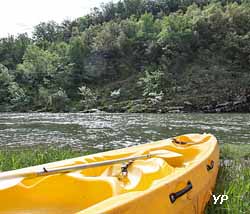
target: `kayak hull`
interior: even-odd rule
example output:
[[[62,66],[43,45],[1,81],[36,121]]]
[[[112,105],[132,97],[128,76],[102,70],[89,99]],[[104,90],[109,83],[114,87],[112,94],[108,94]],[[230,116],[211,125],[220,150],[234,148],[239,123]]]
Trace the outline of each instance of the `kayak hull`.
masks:
[[[145,158],[141,160],[136,160],[127,165],[126,174],[122,173],[124,165],[120,163],[116,164],[86,169],[68,173],[60,173],[51,175],[25,178],[27,177],[22,178],[11,186],[2,187],[0,178],[0,213],[5,214],[29,214],[33,213],[50,214],[67,214],[71,213],[86,214],[98,213],[113,214],[121,213],[124,214],[166,213],[181,214],[203,214],[206,206],[210,198],[215,184],[219,166],[219,148],[216,138],[210,134],[189,134],[178,137],[132,147],[95,154],[67,160],[1,173],[0,176],[13,175],[33,171],[44,168],[49,169],[53,169],[91,163],[130,157],[146,154],[151,151],[167,151],[175,155],[164,157],[157,157]]]

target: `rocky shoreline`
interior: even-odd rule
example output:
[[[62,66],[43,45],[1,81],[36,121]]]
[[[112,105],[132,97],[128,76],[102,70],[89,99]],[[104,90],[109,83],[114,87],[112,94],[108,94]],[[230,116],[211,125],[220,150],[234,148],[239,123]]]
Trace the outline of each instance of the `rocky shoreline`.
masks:
[[[112,113],[250,113],[250,95],[248,96],[241,97],[231,101],[226,102],[209,104],[210,105],[195,104],[190,101],[180,101],[179,103],[169,100],[161,101],[163,100],[158,100],[154,98],[147,98],[131,100],[123,101],[108,100],[105,104],[98,104],[92,108],[87,109],[83,110],[78,110],[73,108],[69,108],[68,110],[63,112],[72,113],[80,112],[83,113],[99,113],[103,112]],[[17,112],[12,110],[11,108],[5,106],[3,109],[0,105],[0,112]],[[32,112],[49,112],[45,109],[39,109],[36,110],[25,111],[29,113]]]
[[[165,101],[163,102],[148,98],[149,99],[142,99],[117,102],[98,108],[97,107],[98,111],[102,111],[112,113],[170,113],[226,113],[250,113],[250,94],[249,96],[238,98],[237,100],[224,102],[222,103],[198,106],[188,101],[184,101],[183,104],[175,105],[176,103],[169,101]],[[91,112],[91,109],[84,112]]]

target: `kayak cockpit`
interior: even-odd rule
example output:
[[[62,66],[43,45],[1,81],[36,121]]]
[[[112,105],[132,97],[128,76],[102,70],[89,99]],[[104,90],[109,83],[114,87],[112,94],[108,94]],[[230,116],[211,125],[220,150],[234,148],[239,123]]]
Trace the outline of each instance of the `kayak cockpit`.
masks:
[[[148,189],[155,181],[164,178],[174,172],[174,167],[170,166],[166,161],[160,158],[153,158],[146,160],[136,160],[132,165],[128,167],[128,172],[126,176],[121,174],[121,164],[117,164],[112,166],[102,167],[105,169],[99,169],[96,171],[92,171],[96,169],[90,169],[64,174],[59,174],[43,177],[39,177],[31,179],[25,179],[16,186],[0,191],[1,205],[1,212],[6,214],[11,213],[15,214],[20,213],[73,213],[88,208],[88,207],[111,197],[121,194],[133,191],[140,191]],[[97,176],[93,176],[93,174],[97,175],[97,172],[103,172]]]
[[[207,152],[206,146],[202,149],[198,146],[182,146],[176,145],[170,140],[164,140],[153,143],[125,149],[118,152],[111,152],[87,156],[76,159],[72,159],[66,162],[60,162],[46,165],[47,168],[55,168],[74,165],[97,162],[130,156],[132,156],[138,153],[144,154],[150,151],[166,151],[175,154],[166,158],[156,157],[147,158],[140,160],[136,160],[131,163],[127,162],[126,170],[124,170],[124,164],[122,163],[85,169],[67,173],[60,173],[51,175],[29,178],[25,178],[15,185],[8,188],[4,188],[0,189],[0,196],[1,200],[0,209],[0,214],[31,214],[35,213],[52,214],[61,214],[77,213],[101,202],[112,198],[128,194],[138,193],[152,189],[157,184],[166,183],[170,177],[177,177],[176,175],[185,172],[187,168],[196,162],[196,160]],[[35,169],[42,166],[36,166]]]

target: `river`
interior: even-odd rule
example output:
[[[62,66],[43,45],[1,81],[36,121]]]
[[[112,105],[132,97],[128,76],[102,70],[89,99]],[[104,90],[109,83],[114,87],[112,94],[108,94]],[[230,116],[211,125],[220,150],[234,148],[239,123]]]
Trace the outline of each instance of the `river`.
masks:
[[[62,147],[66,146],[85,151],[95,152],[126,147],[139,144],[187,133],[212,133],[217,137],[220,143],[250,144],[250,114],[120,114],[98,113],[93,114],[73,113],[0,113],[0,149],[16,149],[39,146],[48,147],[46,146]]]

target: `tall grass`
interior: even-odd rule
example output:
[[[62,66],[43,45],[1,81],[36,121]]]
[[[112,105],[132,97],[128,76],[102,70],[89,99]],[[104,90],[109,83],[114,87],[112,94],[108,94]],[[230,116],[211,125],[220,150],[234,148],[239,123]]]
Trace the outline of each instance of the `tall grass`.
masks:
[[[228,200],[223,202],[221,205],[218,201],[216,205],[212,199],[211,200],[206,211],[207,214],[250,214],[250,145],[227,145],[229,144],[221,146],[221,165],[214,194],[218,197],[219,194],[223,194],[228,195]]]
[[[61,149],[49,148],[46,149],[42,148],[39,148],[35,149],[28,149],[20,151],[12,150],[0,150],[0,171],[5,171],[10,170],[32,166],[60,160],[62,160],[87,154],[88,153],[82,153],[78,151],[73,150],[69,148],[59,148]]]
[[[217,183],[214,193],[217,197],[220,194],[225,194],[230,198],[222,204],[214,204],[212,198],[206,209],[206,214],[250,214],[250,145],[228,145],[221,145],[221,166],[219,172]],[[20,151],[8,150],[0,150],[0,170],[4,171],[14,169],[56,161],[83,155],[87,154],[67,148],[59,148],[61,149],[49,148],[47,149],[40,148]]]

